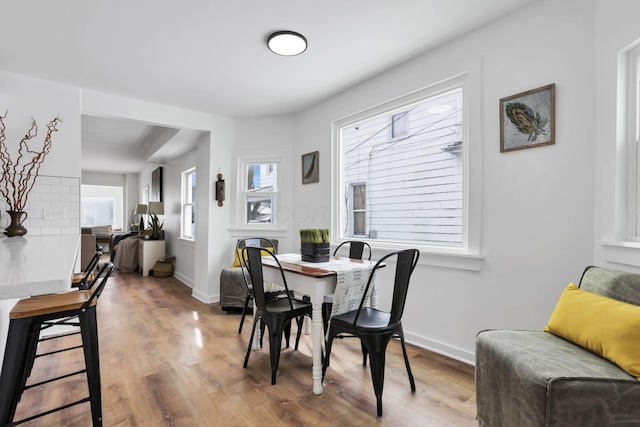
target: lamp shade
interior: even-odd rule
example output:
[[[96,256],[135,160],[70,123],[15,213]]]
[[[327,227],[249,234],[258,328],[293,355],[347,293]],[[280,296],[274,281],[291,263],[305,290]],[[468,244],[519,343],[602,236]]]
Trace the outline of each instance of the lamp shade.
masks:
[[[135,211],[135,215],[143,215],[147,213],[147,205],[145,204],[138,204],[136,207]]]
[[[149,202],[147,213],[147,214],[164,215],[164,211],[163,202]]]

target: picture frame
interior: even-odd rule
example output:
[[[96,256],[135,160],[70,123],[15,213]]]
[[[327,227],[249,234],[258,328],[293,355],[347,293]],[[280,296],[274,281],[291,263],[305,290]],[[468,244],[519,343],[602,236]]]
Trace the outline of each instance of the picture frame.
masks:
[[[159,167],[152,171],[151,188],[151,192],[149,196],[149,201],[153,201],[162,202],[162,167]]]
[[[555,144],[555,83],[500,99],[500,152],[507,152]]]
[[[319,151],[315,151],[302,155],[302,185],[306,184],[315,183],[319,182]]]

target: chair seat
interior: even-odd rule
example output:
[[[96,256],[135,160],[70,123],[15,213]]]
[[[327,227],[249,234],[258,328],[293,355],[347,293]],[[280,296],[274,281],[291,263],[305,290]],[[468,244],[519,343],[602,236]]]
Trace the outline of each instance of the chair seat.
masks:
[[[373,308],[363,307],[356,325],[356,329],[382,331],[386,329],[390,330],[395,329],[394,325],[389,325],[390,319],[390,313],[384,312]],[[350,312],[345,313],[331,317],[331,322],[336,324],[343,323],[351,329],[358,311],[355,310]]]
[[[266,302],[266,311],[270,313],[286,313],[288,314],[292,312],[305,311],[309,309],[313,305],[307,302],[295,299],[291,299],[291,305],[293,306],[293,310],[289,304],[289,300],[285,297]]]
[[[10,313],[10,319],[19,319],[56,313],[60,313],[72,310],[79,310],[91,297],[93,291],[85,290],[68,292],[57,294],[50,294],[26,298],[18,301]],[[90,306],[96,305],[97,301],[95,298]]]

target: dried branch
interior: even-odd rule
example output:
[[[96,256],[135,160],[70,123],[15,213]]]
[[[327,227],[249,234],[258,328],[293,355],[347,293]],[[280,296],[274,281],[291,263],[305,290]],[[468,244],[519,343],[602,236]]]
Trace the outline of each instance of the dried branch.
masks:
[[[28,143],[37,136],[38,128],[33,117],[31,126],[27,133],[20,141],[16,160],[13,162],[5,143],[6,136],[4,120],[6,114],[0,117],[0,157],[2,176],[0,183],[0,193],[4,198],[12,211],[21,211],[25,208],[28,196],[34,185],[41,166],[46,156],[50,151],[52,143],[52,134],[57,131],[57,123],[62,121],[58,116],[47,125],[47,132],[42,149],[38,151],[30,150]],[[20,164],[24,158],[25,162],[20,169]],[[33,156],[27,160],[29,154]]]

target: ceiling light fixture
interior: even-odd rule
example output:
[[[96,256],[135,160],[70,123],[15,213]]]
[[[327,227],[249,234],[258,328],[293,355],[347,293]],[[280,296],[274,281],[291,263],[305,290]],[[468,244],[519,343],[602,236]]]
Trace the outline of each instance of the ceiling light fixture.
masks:
[[[270,50],[278,55],[287,56],[294,56],[303,53],[307,47],[307,41],[305,37],[298,33],[291,31],[279,31],[273,33],[268,37],[267,44]]]

